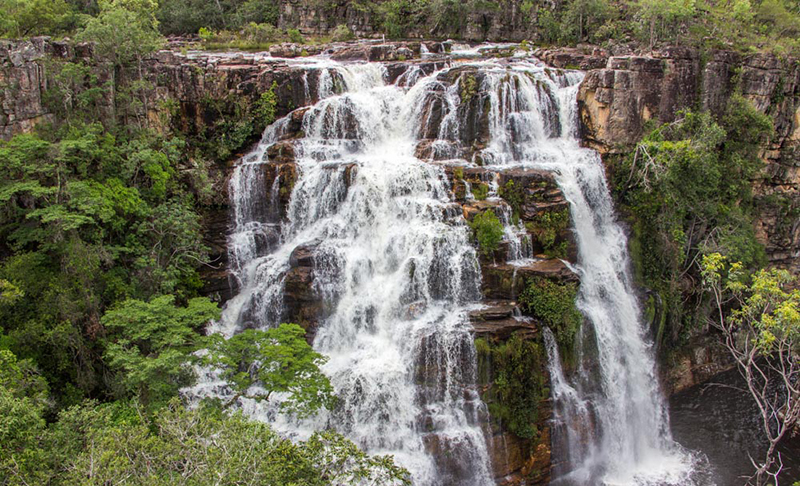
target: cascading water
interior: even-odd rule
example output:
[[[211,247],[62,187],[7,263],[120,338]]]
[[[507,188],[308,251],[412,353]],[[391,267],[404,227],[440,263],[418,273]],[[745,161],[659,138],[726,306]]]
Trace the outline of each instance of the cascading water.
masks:
[[[295,144],[297,176],[278,243],[261,245],[263,224],[251,221],[258,212],[269,221],[275,210],[260,211],[259,203],[268,199],[264,177],[250,165],[265,164],[266,148],[281,138],[281,121],[269,128],[258,148],[238,164],[231,182],[235,227],[230,238],[231,268],[242,290],[225,307],[222,319],[210,330],[230,335],[247,326],[270,327],[282,322],[284,283],[294,249],[309,248],[314,258],[314,289],[327,308],[315,336],[314,348],[330,358],[322,370],[329,376],[339,398],[338,409],[301,422],[277,414],[274,406],[258,406],[241,399],[242,407],[287,433],[299,436],[333,425],[371,453],[389,453],[413,474],[414,484],[492,484],[487,447],[481,427],[486,412],[475,387],[477,361],[467,313],[468,306],[480,298],[478,261],[459,207],[452,204],[444,169],[413,157],[424,97],[437,82],[414,71],[398,80],[403,86],[384,85],[383,67],[378,64],[332,65],[319,72],[319,101],[304,114],[304,138]],[[211,371],[193,392],[199,396],[227,393]]]
[[[522,166],[552,171],[569,204],[579,253],[578,266],[581,282],[577,305],[591,327],[591,332],[583,332],[584,346],[594,349],[597,369],[590,373],[577,373],[574,387],[555,372],[553,391],[557,409],[566,414],[561,420],[579,426],[588,420],[583,404],[589,404],[595,423],[594,437],[570,432],[566,437],[571,472],[559,482],[569,484],[691,484],[692,457],[671,439],[665,403],[659,388],[652,347],[641,321],[640,311],[630,276],[625,234],[616,221],[600,158],[596,152],[580,147],[576,135],[575,97],[582,74],[518,65],[510,75],[505,71],[488,71],[483,88],[492,99],[489,125],[492,139],[482,157],[494,167]]]
[[[243,409],[300,438],[315,429],[333,426],[371,453],[389,453],[412,472],[415,485],[493,484],[483,429],[487,412],[476,391],[476,355],[466,311],[480,299],[478,260],[459,206],[453,204],[442,164],[455,160],[463,167],[468,156],[495,171],[518,166],[552,170],[570,205],[579,252],[580,291],[578,305],[586,317],[582,346],[595,349],[597,370],[575,374],[572,385],[563,374],[552,338],[546,333],[557,419],[573,426],[580,419],[595,431],[564,434],[568,473],[556,480],[578,484],[687,484],[691,459],[670,438],[668,418],[658,386],[651,346],[645,334],[629,274],[625,235],[616,222],[598,154],[579,146],[576,134],[575,95],[583,74],[549,69],[528,61],[496,61],[470,65],[479,76],[479,102],[470,104],[455,66],[425,76],[416,66],[387,86],[382,65],[321,63],[315,66],[319,100],[303,116],[303,138],[293,142],[297,175],[282,223],[276,208],[281,176],[273,166],[270,185],[265,182],[266,151],[283,137],[289,116],[268,128],[260,145],[239,163],[230,182],[235,224],[229,241],[231,266],[239,291],[210,330],[230,335],[244,328],[276,326],[284,317],[285,278],[298,248],[313,254],[314,290],[324,303],[313,347],[331,359],[324,367],[340,399],[337,409],[302,422],[280,415],[275,408],[240,400]],[[503,213],[510,260],[523,263],[531,257],[530,241],[508,213]],[[487,123],[487,139],[471,152],[463,150],[465,140],[471,145],[480,130],[463,118],[472,109]],[[196,396],[226,394],[211,370],[193,391]],[[420,161],[424,141],[430,158],[438,163]],[[492,178],[490,195],[497,194],[497,182]]]

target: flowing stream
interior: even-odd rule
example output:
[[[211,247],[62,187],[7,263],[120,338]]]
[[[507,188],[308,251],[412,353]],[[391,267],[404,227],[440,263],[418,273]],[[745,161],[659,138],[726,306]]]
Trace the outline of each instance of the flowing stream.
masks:
[[[412,472],[415,485],[494,485],[484,428],[487,412],[476,390],[476,356],[467,311],[480,301],[480,268],[460,206],[453,204],[443,165],[454,161],[463,166],[473,165],[458,147],[472,136],[464,98],[466,80],[455,65],[427,75],[414,66],[391,85],[381,64],[339,64],[325,61],[311,67],[303,79],[316,75],[319,101],[303,113],[302,138],[293,143],[297,173],[283,219],[278,209],[282,174],[268,161],[267,150],[285,137],[289,116],[268,127],[260,144],[237,164],[230,185],[234,228],[229,238],[230,266],[239,291],[210,330],[230,336],[243,329],[272,327],[286,316],[286,280],[300,249],[313,255],[313,289],[323,302],[313,348],[330,358],[324,368],[341,400],[336,410],[302,422],[282,415],[274,408],[241,400],[242,407],[288,434],[303,437],[315,429],[332,426],[372,453],[389,453]],[[578,270],[581,278],[578,306],[586,318],[580,349],[591,350],[589,365],[566,377],[551,335],[546,331],[556,419],[567,426],[555,429],[556,481],[573,484],[688,484],[693,459],[671,440],[665,402],[659,390],[652,347],[644,331],[629,271],[625,236],[615,218],[599,155],[577,144],[575,95],[583,74],[546,68],[536,61],[478,61],[469,66],[480,102],[471,104],[488,126],[488,142],[472,156],[489,168],[529,167],[553,171],[569,203],[579,252]],[[511,263],[530,261],[530,243],[523,229],[502,213]],[[195,395],[225,395],[225,388],[209,370],[194,391]],[[419,159],[418,142],[432,138],[431,155],[438,163]]]

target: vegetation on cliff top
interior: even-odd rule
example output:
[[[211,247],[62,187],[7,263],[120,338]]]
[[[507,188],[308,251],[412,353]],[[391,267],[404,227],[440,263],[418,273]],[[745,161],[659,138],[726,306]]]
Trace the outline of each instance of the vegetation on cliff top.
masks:
[[[364,25],[345,25],[358,15],[342,15],[343,11],[356,13],[363,12],[372,32],[392,38],[414,37],[459,38],[469,33],[488,35],[490,29],[500,27],[515,37],[525,36],[535,44],[572,45],[583,42],[602,44],[626,44],[651,49],[659,45],[673,44],[712,48],[726,48],[744,51],[768,50],[783,54],[800,52],[800,4],[790,0],[568,0],[561,2],[547,2],[539,0],[515,0],[508,4],[494,0],[471,0],[462,2],[450,0],[351,0],[341,3],[318,0],[304,0],[305,7],[316,16],[332,21],[324,40],[348,40],[352,35],[351,29]],[[0,0],[0,36],[9,37],[71,34],[91,25],[95,16],[107,15],[109,5],[124,4],[128,10],[151,9],[163,35],[201,34],[210,46],[264,47],[273,42],[304,42],[302,35],[281,19],[284,2],[265,0],[223,0],[212,2],[201,0],[57,0]],[[510,11],[515,13],[510,24],[498,18]],[[289,17],[297,15],[295,7],[289,11]]]

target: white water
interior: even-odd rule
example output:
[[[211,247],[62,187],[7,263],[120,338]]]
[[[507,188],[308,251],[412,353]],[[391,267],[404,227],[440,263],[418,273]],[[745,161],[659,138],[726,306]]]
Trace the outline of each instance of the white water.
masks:
[[[412,472],[415,485],[493,484],[481,423],[487,414],[475,388],[476,358],[466,311],[479,297],[479,265],[459,208],[451,205],[449,189],[442,168],[414,157],[418,138],[433,138],[433,159],[460,159],[459,141],[465,132],[459,82],[449,83],[439,72],[427,77],[415,70],[387,87],[380,64],[338,65],[324,62],[317,69],[318,102],[304,115],[304,138],[295,144],[298,175],[283,224],[275,207],[276,182],[267,190],[264,177],[266,147],[280,139],[286,123],[280,120],[267,130],[260,146],[238,164],[230,185],[235,227],[230,239],[231,268],[241,290],[211,330],[229,335],[247,327],[275,326],[284,319],[284,284],[293,251],[301,246],[314,250],[314,288],[326,305],[313,346],[331,359],[324,367],[341,400],[338,409],[301,423],[279,414],[274,407],[242,401],[243,408],[287,433],[301,438],[315,429],[333,426],[371,453],[389,453]],[[652,348],[644,330],[628,269],[625,235],[616,222],[600,159],[595,152],[578,147],[575,96],[582,74],[546,69],[536,63],[476,63],[482,77],[479,93],[487,98],[489,142],[479,155],[492,169],[520,166],[552,170],[570,205],[579,252],[580,291],[578,303],[591,332],[581,332],[596,354],[596,370],[577,375],[573,384],[563,375],[555,346],[549,346],[556,413],[564,423],[592,423],[590,432],[565,434],[570,474],[561,480],[575,484],[688,484],[692,458],[671,440],[664,401],[659,391]],[[531,255],[521,230],[504,214],[510,261],[524,261]],[[227,393],[211,371],[194,391],[197,396]],[[439,102],[442,116],[437,123],[427,108]],[[272,200],[266,212],[260,204]]]
[[[413,70],[398,81],[402,86],[385,86],[382,66],[376,64],[338,65],[332,63],[318,73],[319,102],[306,112],[302,126],[306,136],[295,146],[298,172],[278,245],[262,249],[253,241],[264,225],[251,222],[258,201],[266,197],[263,173],[250,165],[266,165],[265,149],[281,137],[280,121],[268,130],[258,148],[237,166],[231,184],[235,228],[230,239],[232,269],[242,289],[226,306],[221,321],[211,330],[231,335],[246,326],[271,327],[282,321],[284,284],[293,249],[310,246],[314,252],[314,289],[326,303],[327,314],[321,321],[313,345],[330,360],[322,369],[329,376],[340,400],[337,409],[301,423],[279,414],[274,406],[260,406],[242,399],[242,407],[288,434],[300,437],[331,425],[371,453],[389,453],[412,473],[415,484],[492,484],[486,442],[479,424],[487,412],[476,391],[476,357],[466,308],[480,298],[478,262],[459,208],[453,205],[443,169],[414,158],[415,138],[425,94],[437,82]],[[224,384],[208,371],[194,395],[225,395]]]
[[[576,91],[583,74],[575,72],[565,72],[520,65],[510,77],[505,72],[489,73],[483,87],[492,97],[490,128],[492,137],[483,157],[494,166],[522,166],[554,171],[558,183],[569,203],[578,249],[578,267],[581,283],[577,304],[592,330],[581,335],[591,337],[597,369],[591,373],[577,374],[578,382],[574,388],[554,367],[553,394],[561,413],[572,415],[560,418],[580,428],[587,419],[584,404],[590,403],[595,425],[592,437],[571,432],[566,436],[571,473],[564,481],[573,484],[691,484],[693,458],[671,439],[665,402],[659,387],[652,346],[642,323],[641,314],[630,276],[626,236],[616,220],[601,161],[597,152],[580,147],[576,135]]]

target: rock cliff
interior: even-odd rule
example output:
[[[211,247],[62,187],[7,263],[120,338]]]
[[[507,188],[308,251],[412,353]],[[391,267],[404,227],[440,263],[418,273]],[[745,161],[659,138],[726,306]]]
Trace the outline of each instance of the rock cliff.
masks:
[[[651,120],[663,123],[673,121],[681,109],[703,109],[719,115],[725,109],[727,100],[737,90],[759,110],[772,118],[776,135],[763,150],[763,158],[766,163],[763,173],[754,183],[758,212],[756,227],[758,237],[765,246],[771,264],[800,271],[800,225],[796,214],[800,205],[800,150],[800,65],[797,60],[780,58],[767,54],[742,55],[725,51],[700,52],[686,48],[669,48],[647,57],[635,56],[610,57],[605,68],[590,70],[579,91],[578,99],[585,143],[605,154],[628,153],[643,134],[646,123]]]
[[[536,55],[553,66],[588,70],[578,94],[584,142],[605,154],[626,153],[640,138],[648,120],[672,121],[680,109],[701,107],[719,113],[734,86],[775,121],[776,135],[764,152],[767,167],[756,188],[762,200],[757,229],[773,264],[798,270],[800,266],[800,225],[795,215],[800,205],[798,167],[800,163],[800,69],[796,62],[763,55],[744,57],[725,51],[702,55],[689,49],[673,48],[648,56],[609,57],[602,49],[537,50]],[[195,141],[222,138],[225,124],[238,119],[270,89],[277,95],[276,116],[292,115],[285,140],[270,149],[263,179],[269,187],[280,173],[281,217],[296,177],[292,140],[302,136],[302,108],[315,103],[319,77],[311,74],[297,45],[273,46],[273,55],[234,53],[160,52],[144,62],[143,74],[150,87],[135,115],[159,132],[178,131]],[[564,224],[546,227],[542,216],[567,214],[567,203],[550,173],[528,170],[489,171],[483,168],[447,166],[445,172],[453,191],[454,211],[460,211],[468,221],[484,211],[515,213],[526,226],[537,258],[521,268],[504,264],[503,247],[482,256],[481,265],[485,308],[470,315],[476,336],[487,344],[481,359],[481,387],[491,408],[497,349],[518,337],[542,353],[540,325],[535,315],[521,318],[518,298],[528,280],[545,279],[564,284],[578,279],[557,256],[574,261],[575,251],[566,218],[548,217]],[[55,82],[53,63],[82,62],[89,66],[101,82],[112,81],[113,88],[100,99],[100,114],[107,122],[118,118],[118,88],[135,79],[139,73],[116,69],[96,58],[90,45],[75,45],[39,38],[23,42],[0,42],[0,140],[28,132],[57,118],[55,103],[68,103],[48,96]],[[493,466],[501,484],[542,484],[548,481],[550,464],[547,396],[536,397],[537,433],[522,438],[497,421],[490,421]],[[213,264],[203,270],[206,293],[225,301],[236,291],[226,269],[229,220],[227,181],[233,160],[260,136],[252,126],[226,156],[214,161],[215,196],[205,209],[206,242],[212,250]],[[480,116],[481,93],[462,89],[466,123],[451,147],[432,146],[441,120],[441,99],[431,99],[417,155],[435,164],[452,157],[471,158],[488,142],[487,120]],[[423,44],[411,42],[386,44],[349,44],[319,47],[309,54],[325,51],[335,59],[384,61],[390,80],[399,79],[413,68],[424,74],[433,72],[450,63],[447,57],[419,59]],[[286,318],[304,326],[311,337],[326,309],[314,289],[314,246],[295,249],[286,281]],[[676,389],[700,381],[717,372],[718,354],[707,345],[671,365]],[[310,30],[329,28],[303,2],[285,2],[283,17]],[[443,84],[479,85],[476,71],[461,66],[441,78]],[[347,7],[339,14],[351,24],[369,26],[369,19]],[[488,21],[488,28],[474,37],[502,38],[505,32],[495,21]],[[512,23],[520,21],[513,2],[495,15],[507,14]],[[531,361],[535,375],[546,377],[546,360]],[[495,182],[502,199],[486,201],[485,192]],[[446,52],[446,44],[424,43],[428,52]],[[545,377],[537,386],[543,391],[547,385]],[[779,194],[781,204],[769,203]]]

